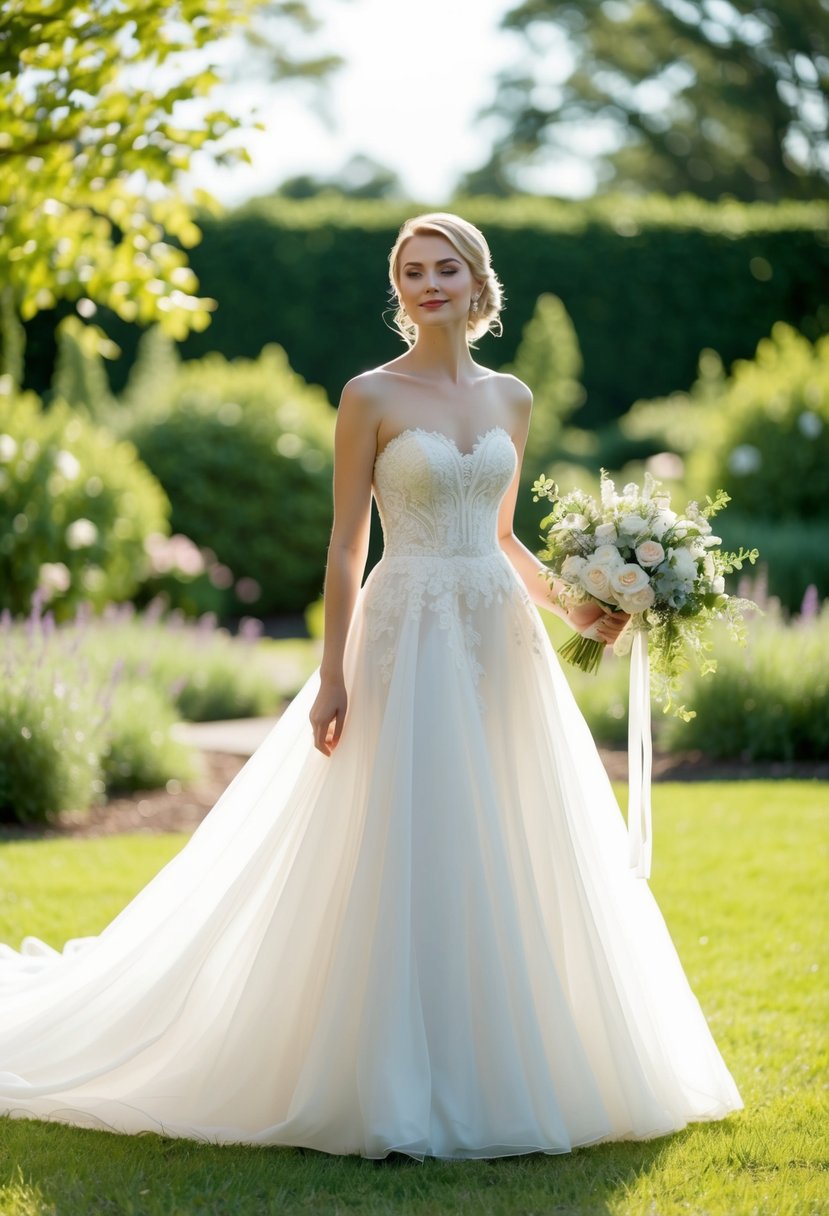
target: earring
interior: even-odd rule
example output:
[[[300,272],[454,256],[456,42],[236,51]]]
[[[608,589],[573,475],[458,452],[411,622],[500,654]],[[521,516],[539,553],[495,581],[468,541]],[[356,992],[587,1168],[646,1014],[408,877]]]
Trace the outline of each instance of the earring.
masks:
[[[476,295],[473,299],[471,308],[473,313],[478,311],[478,298]]]

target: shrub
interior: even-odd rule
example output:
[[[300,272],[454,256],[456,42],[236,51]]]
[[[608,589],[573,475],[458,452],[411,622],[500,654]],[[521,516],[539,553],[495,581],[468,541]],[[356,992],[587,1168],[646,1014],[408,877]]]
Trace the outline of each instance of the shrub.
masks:
[[[103,775],[107,793],[119,790],[150,789],[164,786],[171,777],[179,780],[190,779],[195,775],[197,768],[190,750],[173,736],[173,729],[178,717],[167,696],[151,684],[126,679],[116,687],[107,726],[107,742],[101,757]]]
[[[25,615],[39,585],[50,598],[57,616],[66,617],[82,599],[99,605],[109,600],[129,598],[139,584],[144,565],[146,537],[166,530],[169,505],[161,487],[139,460],[134,445],[118,441],[58,401],[45,413],[35,396],[0,394],[0,606]]]
[[[163,624],[155,611],[138,618],[129,605],[110,608],[100,617],[84,611],[73,621],[57,627],[50,613],[41,616],[37,601],[27,621],[13,623],[9,612],[3,616],[0,676],[0,819],[46,822],[65,809],[83,811],[114,789],[154,788],[172,778],[185,779],[194,773],[190,750],[173,737],[172,726],[180,715],[205,718],[271,713],[287,693],[295,691],[296,663],[288,663],[287,684],[278,677],[283,667],[252,648],[259,631],[248,623],[245,638],[233,639],[208,617],[195,626],[178,617]]]
[[[335,414],[321,390],[307,385],[293,372],[281,347],[269,346],[258,359],[229,362],[217,354],[181,366],[164,393],[142,403],[124,424],[147,464],[158,477],[171,499],[173,528],[212,552],[235,576],[233,608],[245,612],[255,603],[257,614],[301,611],[320,592],[331,520],[331,478]]]
[[[823,760],[829,752],[829,603],[819,615],[785,624],[780,612],[770,605],[766,616],[752,621],[747,650],[737,649],[720,637],[716,649],[719,670],[711,677],[688,676],[682,698],[696,710],[696,717],[686,724],[670,718],[663,723],[663,743],[670,749],[700,749],[712,757],[737,757],[749,760]]]
[[[44,821],[63,809],[85,809],[103,797],[104,789],[101,755],[106,739],[107,693],[98,680],[91,677],[87,663],[57,634],[51,618],[32,617],[25,626],[12,626],[7,612],[2,627],[3,654],[0,684],[0,820]]]
[[[732,499],[732,510],[756,518],[780,521],[829,517],[829,500],[824,482],[829,461],[829,334],[813,344],[786,324],[778,323],[758,346],[754,360],[737,360],[720,392],[706,409],[706,439],[692,452],[687,471],[692,492],[710,492],[711,487],[726,486]]]
[[[129,605],[109,608],[101,622],[95,654],[91,658],[102,674],[118,662],[128,680],[148,685],[159,691],[183,719],[197,721],[256,716],[275,712],[286,695],[275,668],[257,646],[260,626],[254,622],[243,623],[242,633],[234,639],[226,630],[217,628],[215,617],[207,614],[194,624],[175,613],[162,619],[157,603],[142,614],[135,614]]]

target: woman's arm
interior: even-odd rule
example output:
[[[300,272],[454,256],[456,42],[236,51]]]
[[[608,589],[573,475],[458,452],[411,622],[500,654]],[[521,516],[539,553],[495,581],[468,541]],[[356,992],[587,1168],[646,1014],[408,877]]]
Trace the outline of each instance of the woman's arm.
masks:
[[[514,512],[520,485],[521,470],[529,427],[532,405],[532,392],[522,381],[512,377],[514,392],[514,425],[510,433],[518,454],[516,473],[499,509],[498,532],[500,546],[507,556],[536,604],[560,616],[576,631],[581,633],[594,628],[599,640],[609,643],[615,641],[628,619],[627,613],[608,613],[594,603],[575,605],[568,610],[560,603],[558,596],[564,585],[563,581],[549,578],[547,568],[514,534]]]
[[[320,690],[309,714],[314,734],[314,745],[328,757],[341,737],[347,709],[347,698],[343,670],[343,661],[347,635],[365,567],[369,541],[371,490],[377,438],[377,428],[372,401],[364,381],[359,376],[347,383],[342,391],[335,429],[333,490],[334,516],[327,560],[324,589],[324,641],[320,672]]]

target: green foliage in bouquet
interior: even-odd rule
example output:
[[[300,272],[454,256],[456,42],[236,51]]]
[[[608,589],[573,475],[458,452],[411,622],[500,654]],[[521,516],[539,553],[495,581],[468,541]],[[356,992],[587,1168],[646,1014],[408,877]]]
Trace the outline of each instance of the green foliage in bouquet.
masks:
[[[321,591],[331,518],[330,494],[335,413],[322,390],[306,384],[291,368],[282,347],[271,345],[255,360],[228,361],[216,354],[166,370],[153,393],[140,393],[151,373],[140,363],[127,392],[129,407],[119,422],[171,498],[173,529],[213,552],[235,577],[238,610],[259,614],[302,611]],[[243,600],[239,595],[239,581],[248,590]]]
[[[146,541],[151,534],[167,532],[169,504],[158,482],[140,461],[134,445],[117,440],[57,399],[46,412],[33,394],[0,393],[0,606],[18,615],[27,613],[39,586],[51,601],[57,616],[65,618],[82,599],[97,604],[129,597],[136,589],[143,573]]]
[[[735,641],[744,641],[743,614],[752,606],[748,600],[725,594],[723,576],[758,558],[758,550],[723,551],[720,537],[713,535],[710,520],[726,506],[730,497],[721,489],[703,505],[690,502],[680,516],[671,509],[669,495],[660,492],[660,483],[646,473],[642,489],[629,482],[619,494],[606,471],[602,469],[600,502],[581,489],[562,496],[552,479],[541,476],[532,487],[534,501],[549,500],[554,507],[540,524],[546,543],[539,555],[547,564],[550,584],[559,583],[558,599],[565,607],[594,602],[605,611],[624,611],[632,619],[614,648],[620,653],[629,646],[634,629],[647,630],[653,694],[666,710],[688,720],[694,714],[673,699],[683,674],[692,663],[703,673],[715,670],[709,635],[712,620],[726,620]],[[585,671],[597,671],[605,644],[578,634],[558,650],[562,657]]]

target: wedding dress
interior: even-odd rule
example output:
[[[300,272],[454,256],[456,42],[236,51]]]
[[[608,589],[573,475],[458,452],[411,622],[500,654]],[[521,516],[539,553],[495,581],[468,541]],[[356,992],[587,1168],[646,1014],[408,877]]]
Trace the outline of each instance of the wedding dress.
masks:
[[[344,657],[350,710],[340,744],[329,759],[313,749],[308,713],[320,683],[316,672],[184,847],[99,936],[72,940],[60,953],[31,938],[0,957],[0,1112],[128,1133],[147,1131],[214,1142],[304,1146],[330,1153],[475,1158],[531,1152],[561,1153],[595,1141],[651,1138],[740,1109],[743,1103],[685,975],[649,885],[629,870],[626,824],[529,594],[496,542],[497,507],[514,474],[516,453],[507,431],[494,426],[465,454],[444,434],[412,427],[392,440],[375,462],[375,490],[384,530],[385,552],[359,593]]]

